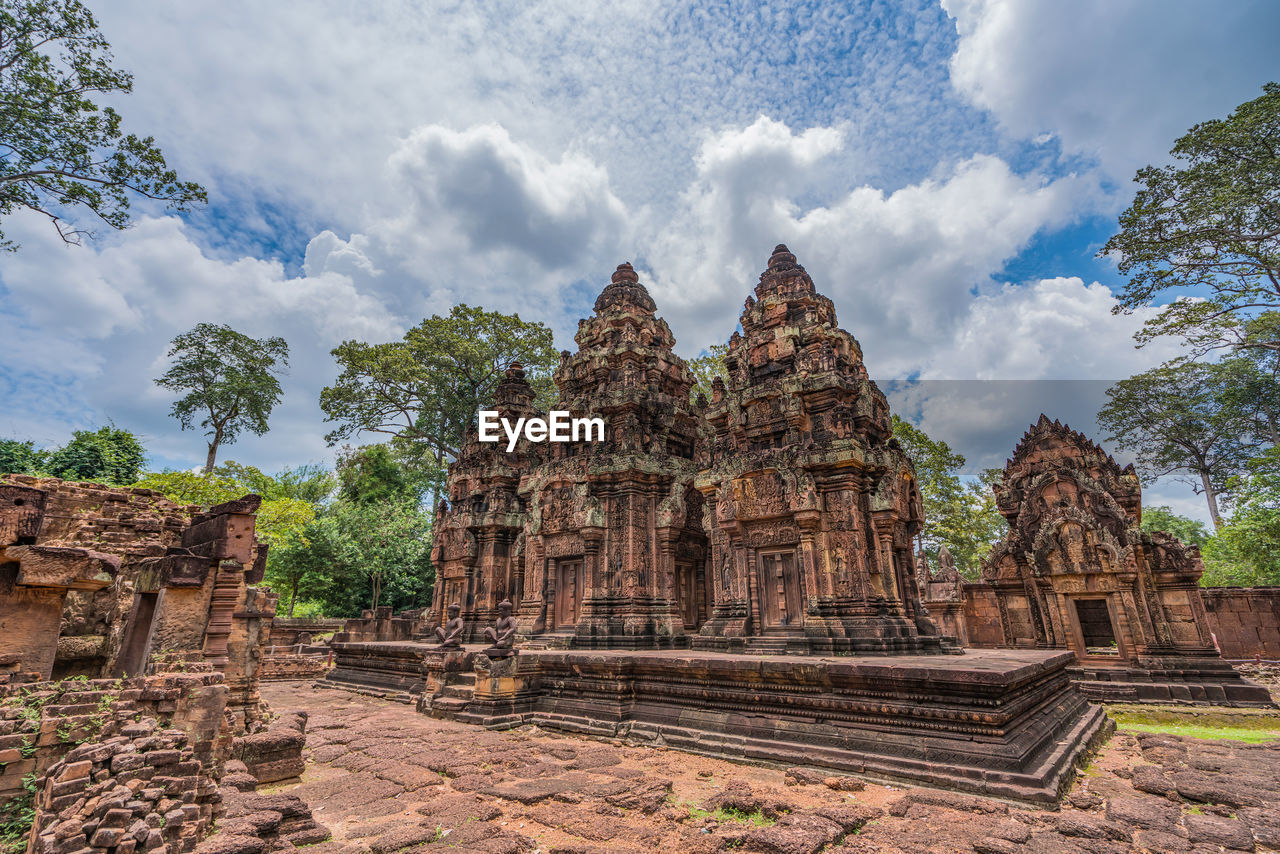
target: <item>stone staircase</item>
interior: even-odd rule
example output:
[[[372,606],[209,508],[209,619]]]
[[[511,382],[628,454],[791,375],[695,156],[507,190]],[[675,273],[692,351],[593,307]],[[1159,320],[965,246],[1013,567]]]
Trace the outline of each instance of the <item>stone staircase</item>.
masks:
[[[432,717],[444,718],[464,711],[474,696],[475,684],[475,672],[470,672],[449,674],[447,683],[438,695],[431,700],[430,713]]]

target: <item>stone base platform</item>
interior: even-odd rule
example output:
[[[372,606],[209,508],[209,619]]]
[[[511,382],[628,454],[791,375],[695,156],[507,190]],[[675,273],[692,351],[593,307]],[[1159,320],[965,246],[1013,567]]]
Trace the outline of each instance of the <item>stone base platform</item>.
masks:
[[[432,715],[499,729],[528,724],[751,761],[818,767],[1046,805],[1055,804],[1084,756],[1113,730],[1109,720],[1071,685],[1067,671],[1074,654],[1054,651],[978,650],[962,655],[832,657],[771,655],[764,657],[687,651],[523,650],[516,658],[494,662],[477,654],[471,698],[460,696],[458,679],[435,679],[456,687],[424,695],[418,707]]]
[[[1266,687],[1245,678],[1228,663],[1215,654],[1211,656],[1140,656],[1136,666],[1127,662],[1115,666],[1078,663],[1069,668],[1073,681],[1089,699],[1101,702],[1185,704],[1264,708],[1276,708]]]
[[[334,667],[316,685],[335,687],[413,704],[424,692],[432,694],[437,692],[447,674],[471,671],[473,653],[466,650],[440,650],[433,644],[411,641],[363,642],[339,642],[333,644]]]

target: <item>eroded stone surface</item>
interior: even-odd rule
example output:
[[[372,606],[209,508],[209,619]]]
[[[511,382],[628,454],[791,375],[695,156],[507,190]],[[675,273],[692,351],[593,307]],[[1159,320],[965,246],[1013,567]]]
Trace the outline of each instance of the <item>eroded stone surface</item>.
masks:
[[[308,707],[308,766],[301,782],[278,791],[304,799],[334,837],[310,849],[317,854],[454,851],[565,852],[723,851],[905,854],[909,852],[1104,852],[1269,850],[1280,835],[1280,745],[1250,745],[1151,735],[1114,737],[1074,786],[1060,811],[1027,810],[989,799],[868,782],[860,792],[839,792],[817,781],[798,785],[804,769],[761,768],[659,748],[630,747],[527,727],[500,733],[415,714],[410,707],[339,691],[278,682],[263,689],[275,707]],[[435,781],[416,787],[400,781],[408,767]],[[1233,807],[1241,785],[1248,787],[1260,806]],[[1156,795],[1134,784],[1158,779]]]

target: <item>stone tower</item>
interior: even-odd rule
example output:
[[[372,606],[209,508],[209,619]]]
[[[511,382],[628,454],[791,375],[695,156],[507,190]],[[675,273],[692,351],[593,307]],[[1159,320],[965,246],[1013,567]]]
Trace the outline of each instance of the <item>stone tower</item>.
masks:
[[[711,534],[714,613],[693,643],[695,648],[773,652],[929,652],[948,646],[921,607],[914,572],[912,538],[922,522],[922,508],[911,462],[892,439],[888,401],[867,375],[858,341],[837,325],[833,301],[817,293],[813,281],[786,246],[778,245],[740,317],[742,332],[733,334],[725,360],[730,382],[716,381],[706,418],[712,436],[696,486],[706,499],[705,527]]]
[[[507,453],[505,436],[501,442],[480,442],[477,427],[470,426],[458,458],[450,467],[447,485],[448,503],[442,502],[437,514],[437,532],[432,558],[437,574],[428,624],[441,624],[448,604],[459,603],[467,628],[466,641],[479,640],[484,627],[496,620],[497,606],[505,597],[518,604],[522,589],[523,508],[516,491],[521,477],[539,461],[538,448],[522,438],[512,452]],[[510,365],[495,391],[493,409],[513,423],[520,418],[540,415],[534,404],[534,392],[520,363]]]
[[[687,645],[684,632],[705,617],[705,537],[701,529],[701,496],[691,488],[701,424],[689,401],[693,378],[684,361],[673,353],[674,337],[630,264],[621,264],[595,303],[593,316],[581,321],[577,335],[578,353],[563,352],[555,378],[561,396],[557,407],[576,417],[600,417],[606,425],[605,441],[548,444],[546,459],[521,480],[519,492],[527,508],[523,595],[517,613],[522,635],[549,634],[572,646],[635,648]]]

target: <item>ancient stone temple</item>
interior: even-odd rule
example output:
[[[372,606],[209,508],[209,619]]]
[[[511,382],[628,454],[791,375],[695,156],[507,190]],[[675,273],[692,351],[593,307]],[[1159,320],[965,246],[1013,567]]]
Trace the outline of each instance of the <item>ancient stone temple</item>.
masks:
[[[834,652],[937,651],[942,643],[938,631],[921,608],[912,555],[912,538],[924,519],[911,462],[892,439],[888,400],[868,377],[857,340],[838,326],[832,301],[816,292],[813,280],[784,245],[777,247],[740,317],[742,333],[733,333],[725,359],[730,382],[717,381],[706,417],[712,435],[696,485],[714,511],[708,514],[715,611],[695,643],[695,648]]]
[[[0,476],[0,631],[0,669],[25,678],[53,679],[137,676],[170,668],[215,670],[224,674],[230,711],[241,729],[262,718],[257,673],[278,597],[261,583],[268,549],[255,538],[255,514],[261,499],[255,495],[209,508],[177,505],[151,490],[117,488],[21,475]]]
[[[941,633],[922,607],[911,543],[923,516],[912,465],[891,437],[888,402],[867,375],[858,343],[836,324],[834,308],[785,246],[778,246],[746,306],[711,401],[690,399],[693,379],[653,301],[629,264],[619,266],[555,372],[560,411],[606,423],[603,442],[484,444],[472,433],[451,472],[435,555],[441,581],[426,620],[380,613],[350,624],[333,642],[335,665],[325,682],[415,703],[425,713],[495,728],[532,724],[749,759],[822,766],[1042,802],[1056,799],[1078,758],[1109,729],[1104,715],[1069,684],[1070,652],[1038,649],[964,652]],[[498,390],[495,408],[510,418],[534,414],[533,393],[515,365]],[[496,611],[504,596],[512,601],[517,628],[514,648],[484,647],[483,629],[511,633]]]
[[[1268,691],[1239,677],[1216,651],[1197,584],[1204,570],[1198,552],[1167,533],[1141,531],[1141,487],[1132,465],[1122,468],[1088,437],[1042,415],[1016,448],[995,491],[998,507],[1011,529],[985,560],[982,575],[988,589],[968,593],[977,600],[990,595],[997,603],[1004,646],[1070,649],[1077,655],[1076,679],[1090,696],[1113,700],[1166,700],[1269,705]]]

